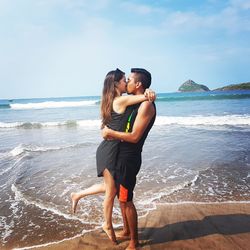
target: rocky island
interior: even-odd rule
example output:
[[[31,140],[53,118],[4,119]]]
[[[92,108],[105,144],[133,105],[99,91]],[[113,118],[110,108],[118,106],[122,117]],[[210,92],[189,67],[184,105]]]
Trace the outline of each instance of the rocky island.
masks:
[[[199,92],[210,91],[208,87],[204,85],[195,83],[193,80],[189,80],[185,82],[179,87],[178,91],[183,92]]]

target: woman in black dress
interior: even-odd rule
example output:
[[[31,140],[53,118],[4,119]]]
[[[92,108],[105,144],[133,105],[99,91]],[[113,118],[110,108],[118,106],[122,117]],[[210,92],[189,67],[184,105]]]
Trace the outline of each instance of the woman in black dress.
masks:
[[[104,207],[104,220],[103,229],[111,240],[116,244],[116,239],[112,224],[112,212],[114,200],[116,194],[115,181],[114,183],[116,157],[117,155],[119,140],[103,140],[97,149],[96,155],[97,171],[98,177],[104,176],[104,182],[102,183],[96,184],[82,191],[71,194],[72,204],[72,212],[75,213],[78,201],[82,198],[88,195],[96,194],[105,192],[105,197],[103,205]],[[120,131],[123,126],[123,118],[126,108],[131,105],[150,99],[154,96],[154,92],[147,90],[145,95],[128,95],[122,96],[122,94],[126,92],[126,82],[125,73],[118,69],[111,71],[106,75],[103,88],[101,106],[102,128],[106,126],[114,130]]]

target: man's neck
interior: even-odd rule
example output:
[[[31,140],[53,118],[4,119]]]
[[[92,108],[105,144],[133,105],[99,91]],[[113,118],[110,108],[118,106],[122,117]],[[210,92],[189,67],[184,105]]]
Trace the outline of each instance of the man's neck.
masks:
[[[144,94],[144,89],[140,89],[136,90],[137,91],[133,94],[135,95],[139,95]]]

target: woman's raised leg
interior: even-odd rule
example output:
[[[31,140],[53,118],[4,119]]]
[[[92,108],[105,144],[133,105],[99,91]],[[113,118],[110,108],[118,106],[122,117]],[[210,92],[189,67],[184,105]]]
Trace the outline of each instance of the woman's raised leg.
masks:
[[[71,206],[72,212],[73,213],[75,213],[77,205],[79,200],[84,197],[90,195],[92,195],[100,193],[104,193],[105,191],[105,183],[98,183],[100,184],[95,184],[91,186],[88,188],[84,189],[84,190],[79,192],[75,192],[71,193],[72,207]]]

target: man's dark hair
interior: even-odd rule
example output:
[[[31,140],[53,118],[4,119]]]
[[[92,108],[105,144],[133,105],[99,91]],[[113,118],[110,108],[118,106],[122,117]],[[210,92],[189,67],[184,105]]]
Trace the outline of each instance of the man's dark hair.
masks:
[[[149,88],[151,84],[151,78],[152,80],[151,76],[150,72],[149,72],[146,70],[142,68],[131,68],[131,73],[136,73],[136,78],[137,78],[136,80],[142,83],[144,89]]]

